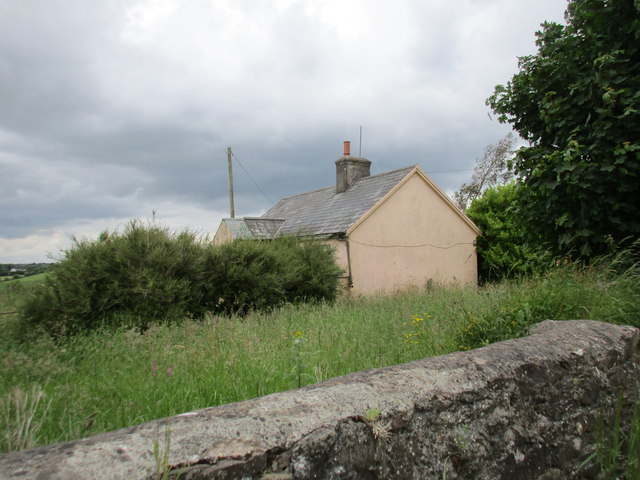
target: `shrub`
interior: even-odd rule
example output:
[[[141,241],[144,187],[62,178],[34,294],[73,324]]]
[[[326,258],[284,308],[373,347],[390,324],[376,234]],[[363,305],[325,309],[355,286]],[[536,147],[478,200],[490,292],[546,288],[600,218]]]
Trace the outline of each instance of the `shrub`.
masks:
[[[208,309],[228,313],[245,313],[253,309],[263,309],[284,303],[285,296],[280,273],[284,268],[273,247],[269,242],[242,240],[210,249],[204,272],[206,276],[203,294]]]
[[[479,279],[482,283],[541,272],[551,263],[549,254],[542,249],[526,242],[526,226],[522,221],[517,209],[520,186],[514,182],[504,185],[492,187],[484,192],[483,196],[474,200],[466,212],[482,232],[482,236],[478,237],[477,244]]]
[[[332,250],[318,242],[310,240],[301,241],[295,238],[282,238],[277,240],[265,241],[242,240],[212,248],[207,259],[205,289],[207,309],[229,313],[244,313],[254,309],[263,310],[286,303],[298,303],[306,301],[334,300],[337,296],[339,279],[342,272],[335,263]]]
[[[66,251],[64,259],[57,264],[44,284],[35,290],[33,294],[21,308],[22,317],[51,333],[60,334],[95,329],[123,316],[115,314],[126,313],[132,317],[132,322],[144,327],[149,319],[163,319],[194,310],[199,302],[193,283],[203,259],[203,246],[196,234],[187,231],[174,235],[165,228],[152,224],[146,225],[138,221],[131,221],[122,233],[104,231],[96,241],[74,239],[72,247]]]
[[[334,250],[319,242],[311,240],[306,240],[301,242],[294,238],[288,238],[275,244],[281,253],[287,257],[287,271],[282,273],[283,277],[283,284],[287,298],[295,303],[307,301],[326,300],[333,301],[337,296],[339,279],[343,272],[335,263],[333,258]]]
[[[96,329],[106,325],[128,324],[143,329],[152,321],[172,320],[185,315],[199,316],[210,309],[230,313],[245,313],[252,309],[265,309],[288,302],[335,299],[340,272],[333,259],[332,253],[319,244],[285,239],[273,241],[240,241],[218,247],[210,244],[206,238],[187,231],[175,234],[163,227],[132,220],[121,233],[104,231],[96,241],[76,240],[61,261],[54,268],[44,284],[37,288],[19,310],[25,326],[42,329],[56,335]]]

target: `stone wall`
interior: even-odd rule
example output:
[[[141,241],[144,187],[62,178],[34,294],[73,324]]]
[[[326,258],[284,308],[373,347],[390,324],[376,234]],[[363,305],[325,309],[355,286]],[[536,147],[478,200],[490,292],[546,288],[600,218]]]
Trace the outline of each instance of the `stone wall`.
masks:
[[[327,478],[540,479],[593,478],[597,470],[593,462],[580,466],[593,452],[595,420],[611,411],[621,394],[628,409],[636,392],[639,369],[637,350],[638,329],[590,321],[544,322],[534,327],[530,336],[487,346],[481,349],[436,357],[396,366],[359,372],[303,388],[239,403],[192,412],[84,439],[0,456],[0,478],[27,479],[152,478],[157,474],[154,442],[162,452],[169,431],[169,466],[171,478],[192,479],[256,479],[273,480]]]

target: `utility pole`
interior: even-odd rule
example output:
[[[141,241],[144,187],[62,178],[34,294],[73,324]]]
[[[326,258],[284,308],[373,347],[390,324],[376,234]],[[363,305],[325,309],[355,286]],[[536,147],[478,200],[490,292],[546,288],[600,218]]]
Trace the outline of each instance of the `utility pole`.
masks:
[[[234,198],[233,185],[232,161],[232,151],[230,146],[227,150],[228,168],[229,194],[230,206],[230,218],[235,218]]]

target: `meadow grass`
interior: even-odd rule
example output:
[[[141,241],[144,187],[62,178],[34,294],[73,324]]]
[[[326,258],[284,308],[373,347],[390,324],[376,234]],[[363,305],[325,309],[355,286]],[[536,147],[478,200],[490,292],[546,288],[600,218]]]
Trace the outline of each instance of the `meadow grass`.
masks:
[[[0,292],[6,289],[15,288],[15,284],[27,285],[41,283],[48,274],[47,272],[34,275],[32,275],[17,279],[13,280],[6,280],[0,283]]]
[[[47,443],[80,437],[190,410],[237,401],[297,387],[363,369],[389,365],[455,350],[454,346],[446,343],[452,334],[438,317],[430,323],[433,333],[428,342],[408,348],[404,342],[408,319],[424,306],[417,295],[406,294],[396,298],[384,297],[296,307],[286,306],[268,313],[253,313],[245,317],[207,317],[201,320],[184,319],[180,324],[157,324],[142,333],[134,329],[105,330],[85,335],[55,340],[46,336],[38,336],[23,343],[0,341],[4,359],[0,376],[0,391],[9,392],[16,388],[26,389],[39,384],[51,404],[37,443]],[[444,290],[433,297],[444,304],[451,293]]]
[[[518,334],[530,324],[547,319],[592,319],[639,325],[640,285],[636,269],[616,274],[605,268],[579,269],[567,266],[541,277],[506,282],[480,288],[435,287],[392,295],[338,300],[332,304],[287,305],[267,313],[253,312],[244,317],[206,316],[201,319],[182,319],[178,322],[155,324],[142,333],[137,329],[108,329],[56,340],[36,332],[23,337],[15,314],[0,316],[0,356],[3,365],[0,371],[0,400],[5,412],[0,430],[10,427],[15,392],[42,392],[37,403],[26,397],[37,432],[31,432],[28,447],[78,438],[192,410],[242,400],[306,385],[356,371],[396,364],[470,348]],[[9,284],[0,289],[0,311],[12,310],[28,288]],[[9,443],[0,439],[0,452],[13,449]]]

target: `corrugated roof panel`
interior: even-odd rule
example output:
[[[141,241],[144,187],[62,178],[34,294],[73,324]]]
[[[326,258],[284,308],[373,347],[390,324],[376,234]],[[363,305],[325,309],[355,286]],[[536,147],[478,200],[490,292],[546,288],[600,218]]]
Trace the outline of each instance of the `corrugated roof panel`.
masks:
[[[255,238],[267,239],[274,238],[285,221],[284,219],[262,218],[245,218],[245,223]]]
[[[253,234],[246,224],[243,218],[232,218],[227,219],[223,219],[232,235],[232,239],[237,239],[241,238],[246,239],[250,239],[255,238]]]

